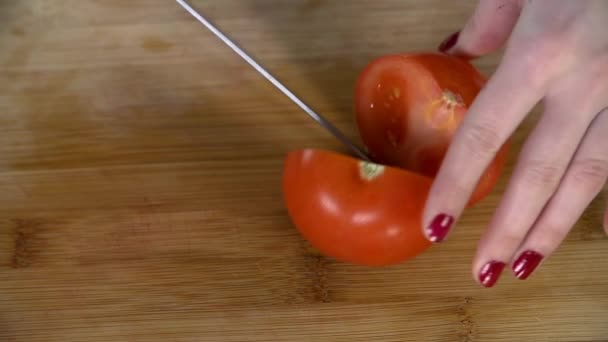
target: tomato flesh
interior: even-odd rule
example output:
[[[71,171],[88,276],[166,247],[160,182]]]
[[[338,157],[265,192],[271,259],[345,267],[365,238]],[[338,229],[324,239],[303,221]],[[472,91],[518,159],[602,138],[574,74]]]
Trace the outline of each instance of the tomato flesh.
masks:
[[[423,235],[421,227],[421,217],[424,203],[432,182],[430,178],[401,169],[373,164],[365,164],[360,160],[328,151],[305,149],[291,152],[286,156],[283,178],[283,189],[285,201],[291,218],[302,235],[317,249],[322,253],[343,261],[364,265],[375,266],[394,264],[413,257],[427,249],[431,244]]]
[[[384,56],[373,61],[362,72],[357,82],[355,107],[356,119],[361,137],[372,158],[379,163],[396,166],[431,177],[435,177],[455,132],[460,125],[469,107],[487,80],[467,61],[460,58],[437,53],[421,53]],[[506,143],[483,176],[470,201],[471,205],[488,195],[499,176],[505,162],[508,144]]]

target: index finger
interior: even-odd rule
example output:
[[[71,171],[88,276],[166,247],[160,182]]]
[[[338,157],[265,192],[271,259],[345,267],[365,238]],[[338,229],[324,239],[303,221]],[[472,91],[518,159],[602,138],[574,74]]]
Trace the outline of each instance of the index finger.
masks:
[[[444,240],[454,222],[462,213],[483,174],[501,148],[528,113],[543,96],[542,82],[532,82],[526,64],[514,62],[507,57],[480,92],[465,116],[450,145],[430,191],[423,216],[424,233],[431,242],[440,242]]]

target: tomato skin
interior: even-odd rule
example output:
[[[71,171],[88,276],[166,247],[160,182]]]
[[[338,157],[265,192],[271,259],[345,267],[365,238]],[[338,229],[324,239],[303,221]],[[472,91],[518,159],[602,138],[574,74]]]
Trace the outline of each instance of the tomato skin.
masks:
[[[383,170],[374,178],[361,177],[361,160],[325,150],[305,149],[290,152],[285,158],[282,183],[284,199],[289,215],[301,235],[323,254],[345,262],[370,266],[381,266],[399,263],[417,256],[433,244],[423,236],[422,215],[430,188],[455,133],[471,104],[487,80],[466,60],[439,53],[416,53],[384,56],[372,61],[361,73],[356,86],[355,115],[361,137],[372,158]],[[489,194],[498,180],[507,159],[510,142],[507,141],[484,173],[469,201],[469,208]]]
[[[471,64],[465,59],[440,53],[411,53],[384,56],[374,60],[362,71],[357,81],[355,93],[355,113],[360,135],[369,153],[376,162],[403,168],[434,178],[439,168],[455,132],[475,98],[486,82],[486,78]],[[507,160],[510,142],[507,142],[500,150],[483,175],[469,201],[469,206],[474,205],[489,194],[498,180]]]
[[[284,161],[283,188],[284,198],[290,217],[301,234],[320,252],[341,261],[370,266],[380,266],[398,263],[416,256],[432,245],[423,235],[421,224],[423,207],[431,185],[432,179],[403,169],[388,167],[378,176],[370,181],[360,176],[360,160],[325,150],[304,149],[290,152]]]

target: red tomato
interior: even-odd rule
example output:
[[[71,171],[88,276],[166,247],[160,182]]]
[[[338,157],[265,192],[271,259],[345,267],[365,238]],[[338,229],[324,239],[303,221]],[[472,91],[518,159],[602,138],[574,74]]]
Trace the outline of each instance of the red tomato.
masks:
[[[328,151],[314,150],[300,150],[289,153],[284,163],[283,186],[284,198],[290,217],[301,234],[322,253],[343,261],[372,266],[395,264],[414,257],[430,247],[431,243],[424,237],[421,226],[422,214],[431,185],[455,132],[475,97],[485,83],[485,78],[466,60],[441,54],[428,53],[385,56],[374,61],[361,73],[356,88],[356,119],[362,139],[377,165]],[[499,177],[507,157],[508,142],[486,171],[469,202],[470,206],[489,194]]]
[[[361,137],[372,158],[379,163],[396,166],[431,177],[435,177],[454,134],[471,104],[487,80],[466,60],[445,54],[435,53],[419,53],[383,56],[371,62],[361,73],[356,86],[355,106],[356,118]],[[501,173],[507,158],[509,142],[502,148],[491,165],[487,169],[470,200],[469,205],[473,205],[491,192]]]
[[[422,211],[433,179],[406,170],[369,163],[328,151],[306,149],[294,151],[287,155],[284,166],[283,183],[284,198],[290,217],[303,236],[322,253],[340,260],[363,265],[376,266],[394,264],[413,257],[427,249],[431,244],[423,235],[421,227]]]

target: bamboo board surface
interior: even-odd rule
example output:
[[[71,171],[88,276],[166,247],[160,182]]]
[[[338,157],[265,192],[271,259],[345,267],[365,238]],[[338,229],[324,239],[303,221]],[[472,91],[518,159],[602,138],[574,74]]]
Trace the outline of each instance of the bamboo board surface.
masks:
[[[319,147],[344,152],[342,146],[171,0],[0,0],[0,341],[174,341],[608,341],[608,244],[600,226],[605,193],[594,202],[557,252],[527,282],[517,281],[507,272],[494,289],[482,289],[471,280],[470,265],[478,238],[497,203],[507,178],[503,178],[493,195],[467,213],[449,241],[407,263],[387,268],[367,268],[340,263],[316,254],[295,231],[283,207],[280,186],[281,163],[286,151],[303,147]],[[307,102],[358,142],[351,106],[353,84],[358,72],[373,58],[388,53],[434,49],[443,38],[460,27],[475,6],[474,1],[406,0],[358,1],[290,0],[200,0],[192,2]],[[474,62],[488,76],[495,69],[501,55],[495,54]],[[531,117],[513,137],[518,147],[534,122]]]

